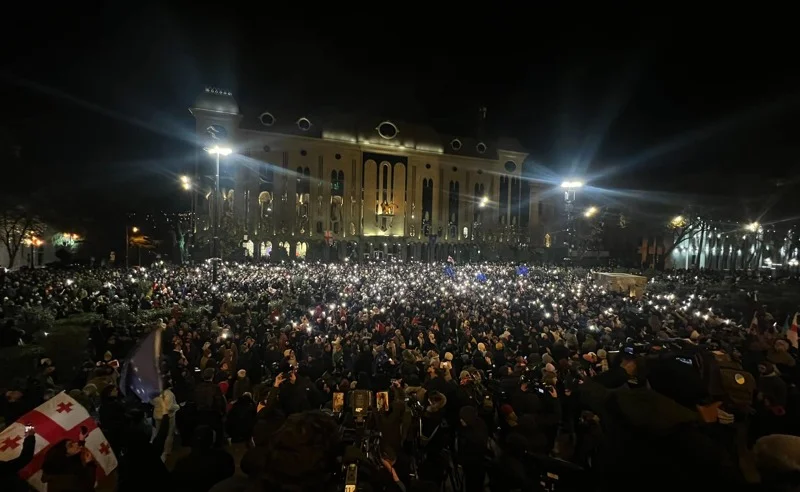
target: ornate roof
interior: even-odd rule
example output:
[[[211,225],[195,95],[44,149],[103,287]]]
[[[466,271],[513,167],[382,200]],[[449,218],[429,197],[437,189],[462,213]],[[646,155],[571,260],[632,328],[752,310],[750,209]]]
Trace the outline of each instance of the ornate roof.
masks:
[[[199,95],[190,110],[202,110],[221,113],[232,114],[239,114],[239,107],[231,92],[212,87],[208,87]]]
[[[514,139],[506,138],[479,138],[474,135],[457,135],[441,133],[431,126],[410,123],[381,116],[361,114],[351,114],[318,109],[314,110],[305,110],[275,106],[271,107],[245,111],[240,125],[243,129],[340,141],[352,143],[368,143],[387,146],[395,146],[427,152],[491,159],[497,159],[500,150],[524,153],[528,152]]]

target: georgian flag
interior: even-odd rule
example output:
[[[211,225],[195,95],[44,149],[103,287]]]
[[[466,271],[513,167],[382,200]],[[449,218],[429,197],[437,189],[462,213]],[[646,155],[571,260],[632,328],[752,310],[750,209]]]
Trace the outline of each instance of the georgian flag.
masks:
[[[108,442],[94,420],[80,404],[65,393],[61,392],[4,429],[0,434],[0,461],[9,461],[18,457],[22,450],[26,424],[35,426],[35,445],[33,458],[19,473],[20,477],[28,482],[32,487],[41,492],[47,491],[47,485],[41,481],[41,469],[47,452],[51,446],[65,439],[78,440],[83,425],[89,432],[85,442],[86,448],[90,450],[97,465],[98,480],[107,476],[117,467],[117,460]]]

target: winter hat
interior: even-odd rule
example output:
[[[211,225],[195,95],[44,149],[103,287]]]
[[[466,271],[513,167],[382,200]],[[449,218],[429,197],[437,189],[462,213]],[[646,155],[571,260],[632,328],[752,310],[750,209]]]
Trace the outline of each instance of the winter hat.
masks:
[[[241,369],[237,371],[237,376],[240,378],[245,378],[246,376],[246,371],[245,369]]]
[[[453,354],[449,352],[445,352],[444,359],[447,361],[452,361],[453,359]]]
[[[511,414],[514,413],[513,407],[509,404],[505,404],[501,406],[499,410],[501,415],[505,416],[503,417],[507,417]]]
[[[112,354],[110,351],[106,351],[104,354],[104,360],[107,362],[112,360]]]
[[[553,364],[548,362],[549,363],[546,363],[544,370],[545,372],[556,373],[556,369],[554,365]]]

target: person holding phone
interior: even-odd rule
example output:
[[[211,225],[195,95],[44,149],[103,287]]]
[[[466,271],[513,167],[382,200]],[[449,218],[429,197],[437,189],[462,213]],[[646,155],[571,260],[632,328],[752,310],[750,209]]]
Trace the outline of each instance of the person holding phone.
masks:
[[[90,450],[85,447],[85,441],[89,430],[83,427],[78,440],[66,439],[58,442],[47,452],[42,468],[42,482],[47,483],[47,490],[51,492],[68,491],[72,492],[93,491],[96,478],[96,464]]]
[[[29,425],[25,425],[24,438],[22,448],[18,457],[5,462],[0,461],[0,483],[12,485],[16,484],[15,480],[19,480],[16,474],[31,461],[34,455],[35,447],[35,430],[33,426]],[[13,485],[8,490],[16,490]]]

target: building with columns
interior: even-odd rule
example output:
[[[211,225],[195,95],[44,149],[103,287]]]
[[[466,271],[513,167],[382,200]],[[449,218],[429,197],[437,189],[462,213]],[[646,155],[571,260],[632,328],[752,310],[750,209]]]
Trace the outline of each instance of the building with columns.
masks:
[[[545,194],[546,188],[521,178],[528,154],[515,139],[440,134],[430,127],[390,119],[355,117],[344,114],[329,115],[267,106],[243,113],[230,92],[210,88],[200,94],[190,110],[196,121],[197,136],[208,146],[225,145],[234,151],[221,159],[222,217],[236,222],[246,254],[259,258],[285,254],[290,258],[337,260],[389,259],[444,260],[450,255],[458,261],[485,259],[529,259],[534,250],[550,245],[560,217],[558,194]],[[213,174],[214,157],[198,151],[198,174]],[[206,210],[212,210],[208,179],[198,189],[209,199]]]

